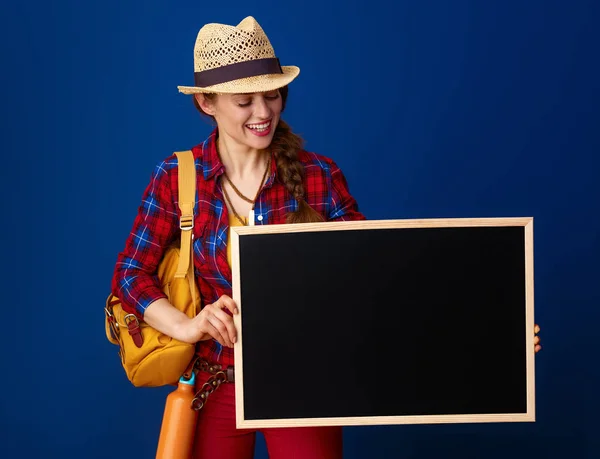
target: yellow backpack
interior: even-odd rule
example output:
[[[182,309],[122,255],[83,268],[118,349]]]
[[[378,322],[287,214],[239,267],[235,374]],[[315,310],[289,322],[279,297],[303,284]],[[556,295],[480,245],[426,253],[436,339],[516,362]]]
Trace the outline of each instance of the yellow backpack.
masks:
[[[177,383],[180,378],[186,371],[195,354],[195,344],[189,344],[174,339],[154,329],[133,315],[123,310],[119,299],[112,294],[106,299],[105,316],[105,328],[107,339],[119,347],[119,355],[128,379],[137,387],[151,387]],[[192,151],[176,152],[178,163],[178,180],[181,236],[180,247],[173,246],[167,249],[158,267],[158,275],[161,285],[171,304],[191,318],[197,315],[200,309],[200,295],[194,279],[193,250],[191,246],[193,226],[193,216],[196,186],[196,173]]]

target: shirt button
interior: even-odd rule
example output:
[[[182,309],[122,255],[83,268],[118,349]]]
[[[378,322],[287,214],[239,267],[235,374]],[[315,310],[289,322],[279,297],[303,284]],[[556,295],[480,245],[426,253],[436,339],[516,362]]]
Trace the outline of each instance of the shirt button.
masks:
[[[258,215],[257,217],[258,221],[262,221],[263,220],[263,216],[262,215]]]

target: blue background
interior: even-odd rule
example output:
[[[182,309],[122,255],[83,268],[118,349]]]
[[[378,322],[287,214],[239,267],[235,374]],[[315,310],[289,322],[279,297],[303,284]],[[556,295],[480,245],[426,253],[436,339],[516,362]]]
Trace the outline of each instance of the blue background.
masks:
[[[114,348],[104,338],[103,309],[117,252],[122,249],[144,188],[156,163],[175,150],[187,149],[205,139],[211,128],[175,86],[192,83],[192,52],[197,30],[206,22],[236,23],[253,14],[265,29],[284,65],[298,65],[302,71],[292,87],[285,118],[307,141],[307,148],[334,158],[343,169],[363,212],[371,219],[411,218],[533,216],[535,220],[535,302],[545,348],[536,358],[537,423],[353,427],[345,429],[346,458],[600,458],[600,424],[598,419],[600,376],[597,353],[599,224],[600,80],[600,2],[589,0],[420,1],[352,0],[286,2],[110,1],[4,2],[0,10],[1,85],[2,225],[5,273],[3,280],[0,427],[0,457],[89,458],[153,458],[167,389],[136,389],[125,379]],[[264,444],[259,440],[257,457],[266,458]],[[371,380],[376,391],[377,371]]]

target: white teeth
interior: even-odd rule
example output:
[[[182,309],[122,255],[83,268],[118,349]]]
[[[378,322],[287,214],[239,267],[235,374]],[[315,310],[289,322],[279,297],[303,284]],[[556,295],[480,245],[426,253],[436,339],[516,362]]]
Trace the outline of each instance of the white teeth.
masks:
[[[247,124],[246,127],[249,127],[247,128],[261,132],[262,132],[268,129],[271,123],[270,120],[269,122],[258,124]]]

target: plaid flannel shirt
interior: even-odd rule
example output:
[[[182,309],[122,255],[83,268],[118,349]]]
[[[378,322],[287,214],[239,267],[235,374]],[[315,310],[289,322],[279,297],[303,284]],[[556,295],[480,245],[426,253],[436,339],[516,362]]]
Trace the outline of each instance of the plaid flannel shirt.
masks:
[[[145,310],[154,300],[167,297],[160,287],[156,274],[157,267],[165,250],[173,240],[179,236],[179,219],[177,173],[177,157],[173,154],[157,166],[144,193],[140,207],[124,249],[118,256],[112,281],[112,292],[120,299],[125,310],[142,318]],[[194,238],[193,242],[195,275],[202,298],[202,304],[210,304],[224,294],[232,297],[232,272],[227,260],[227,247],[229,231],[228,215],[219,178],[224,173],[224,167],[217,156],[216,145],[217,131],[215,130],[206,141],[192,149],[197,173],[197,190],[194,217]],[[346,180],[338,166],[331,159],[301,150],[298,157],[305,167],[305,193],[307,202],[328,221],[365,220],[349,190]],[[297,202],[276,179],[276,165],[273,159],[268,178],[255,203],[255,225],[276,224],[285,223],[286,214],[297,210]],[[208,360],[220,363],[225,366],[233,364],[233,349],[222,347],[215,339],[198,342],[197,353]]]

